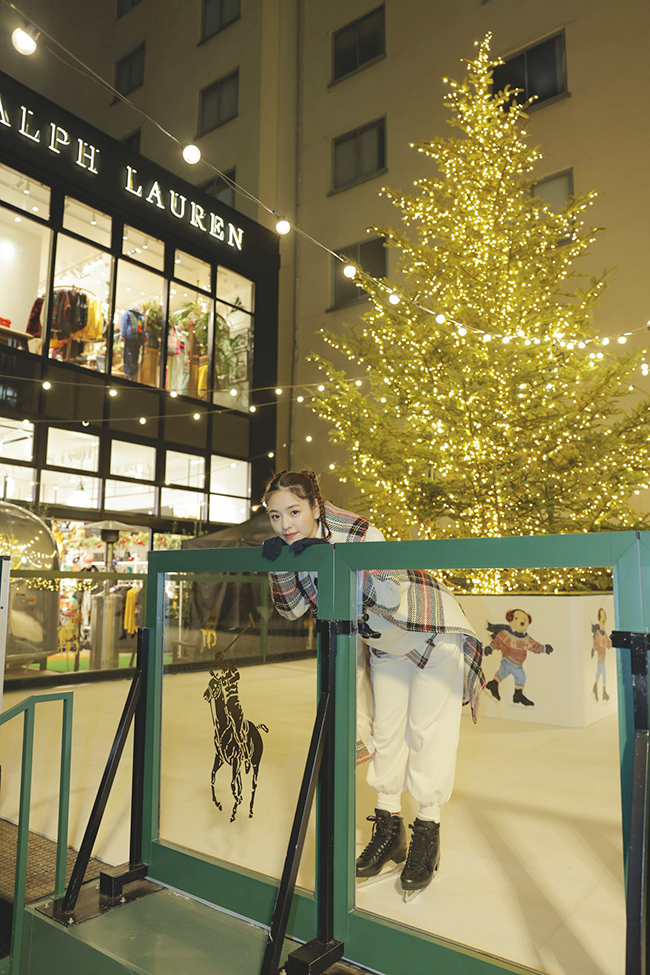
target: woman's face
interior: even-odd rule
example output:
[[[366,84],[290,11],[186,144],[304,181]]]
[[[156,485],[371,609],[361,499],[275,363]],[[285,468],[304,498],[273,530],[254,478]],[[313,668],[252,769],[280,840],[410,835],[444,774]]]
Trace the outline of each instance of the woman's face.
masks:
[[[308,500],[303,500],[299,498],[288,489],[281,489],[274,492],[269,498],[267,505],[267,509],[273,531],[291,545],[301,538],[315,537],[318,531],[317,506],[312,507]]]

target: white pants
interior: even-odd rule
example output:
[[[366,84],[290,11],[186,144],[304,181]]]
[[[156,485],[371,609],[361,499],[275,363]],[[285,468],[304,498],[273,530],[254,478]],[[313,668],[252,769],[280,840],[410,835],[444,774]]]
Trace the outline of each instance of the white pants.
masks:
[[[373,736],[376,754],[369,764],[367,781],[378,793],[377,807],[398,814],[401,808],[401,794],[406,788],[420,806],[419,818],[439,822],[441,806],[450,798],[453,786],[460,727],[464,672],[464,661],[461,635],[445,634],[438,637],[425,668],[418,667],[406,657],[371,656],[371,671],[374,706]]]

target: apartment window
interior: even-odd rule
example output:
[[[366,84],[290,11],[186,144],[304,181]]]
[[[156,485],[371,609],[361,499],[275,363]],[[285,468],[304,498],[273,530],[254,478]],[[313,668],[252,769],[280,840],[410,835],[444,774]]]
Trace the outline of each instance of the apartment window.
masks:
[[[145,45],[143,42],[140,46],[117,62],[115,68],[115,87],[121,94],[126,95],[140,87],[144,81]]]
[[[522,89],[515,97],[522,103],[535,95],[537,104],[567,93],[566,75],[565,34],[561,32],[542,41],[507,59],[504,64],[496,67],[493,73],[493,90],[498,93],[508,84],[513,88]]]
[[[224,173],[225,179],[218,175],[201,186],[203,190],[214,197],[221,202],[233,208],[235,207],[235,190],[227,180],[236,181],[236,171],[234,168]]]
[[[118,0],[117,7],[117,14],[118,18],[126,14],[141,1],[139,0]]]
[[[560,212],[568,203],[574,192],[573,185],[573,170],[567,170],[539,180],[532,188],[534,196],[541,198],[545,206],[556,212]]]
[[[333,143],[333,190],[341,189],[363,181],[372,177],[385,169],[385,119],[380,119],[336,138]]]
[[[141,140],[141,129],[139,128],[120,140],[127,150],[138,153],[140,152]]]
[[[374,278],[382,278],[386,276],[386,249],[384,239],[380,237],[353,244],[342,249],[341,253],[347,258],[353,261]],[[342,307],[365,299],[365,292],[357,287],[354,282],[343,274],[344,263],[333,257],[332,277],[333,307]]]
[[[202,40],[206,40],[240,18],[240,0],[202,0]]]
[[[214,129],[234,117],[238,114],[238,70],[218,81],[202,91],[200,95],[199,133],[204,134]]]
[[[385,53],[385,26],[384,5],[347,25],[333,35],[333,80],[337,80],[372,62]]]

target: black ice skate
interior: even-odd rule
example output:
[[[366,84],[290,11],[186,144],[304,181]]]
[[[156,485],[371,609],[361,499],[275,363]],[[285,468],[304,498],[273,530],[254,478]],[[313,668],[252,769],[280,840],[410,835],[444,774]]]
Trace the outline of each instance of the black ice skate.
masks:
[[[533,702],[524,695],[522,689],[515,689],[513,697],[513,703],[517,704],[521,704],[527,707],[531,707],[534,706],[534,702]]]
[[[409,827],[413,832],[408,853],[407,861],[401,875],[400,881],[406,902],[429,885],[438,869],[440,858],[440,824],[434,822],[417,819]]]
[[[495,700],[499,701],[501,700],[499,690],[499,683],[495,678],[486,683],[486,689],[490,692],[492,696]]]
[[[603,689],[602,694],[603,700],[604,702],[609,701],[610,697],[607,692],[604,683],[603,685]]]
[[[598,702],[598,685],[597,681],[596,681],[592,689],[592,694],[596,702]]]
[[[396,864],[401,863],[406,859],[407,845],[404,824],[401,816],[393,815],[387,810],[375,809],[375,815],[367,817],[368,821],[374,822],[371,840],[356,860],[356,876],[358,880],[367,880],[378,876],[386,865],[392,865],[394,870]]]

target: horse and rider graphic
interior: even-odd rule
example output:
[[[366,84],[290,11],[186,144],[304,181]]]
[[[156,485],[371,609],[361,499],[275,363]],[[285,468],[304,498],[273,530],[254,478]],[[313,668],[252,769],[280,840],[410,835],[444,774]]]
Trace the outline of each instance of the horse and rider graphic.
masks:
[[[214,736],[215,758],[211,774],[212,799],[219,810],[223,808],[216,795],[215,780],[217,773],[224,764],[231,766],[231,790],[234,801],[230,822],[235,820],[238,808],[243,799],[242,766],[246,775],[252,770],[252,785],[249,812],[249,819],[254,815],[254,804],[260,764],[263,752],[263,740],[259,730],[269,733],[266,724],[255,725],[245,719],[239,696],[239,671],[230,663],[223,663],[223,655],[233,645],[234,641],[215,659],[215,669],[210,670],[211,678],[203,695],[204,700],[210,704]]]

